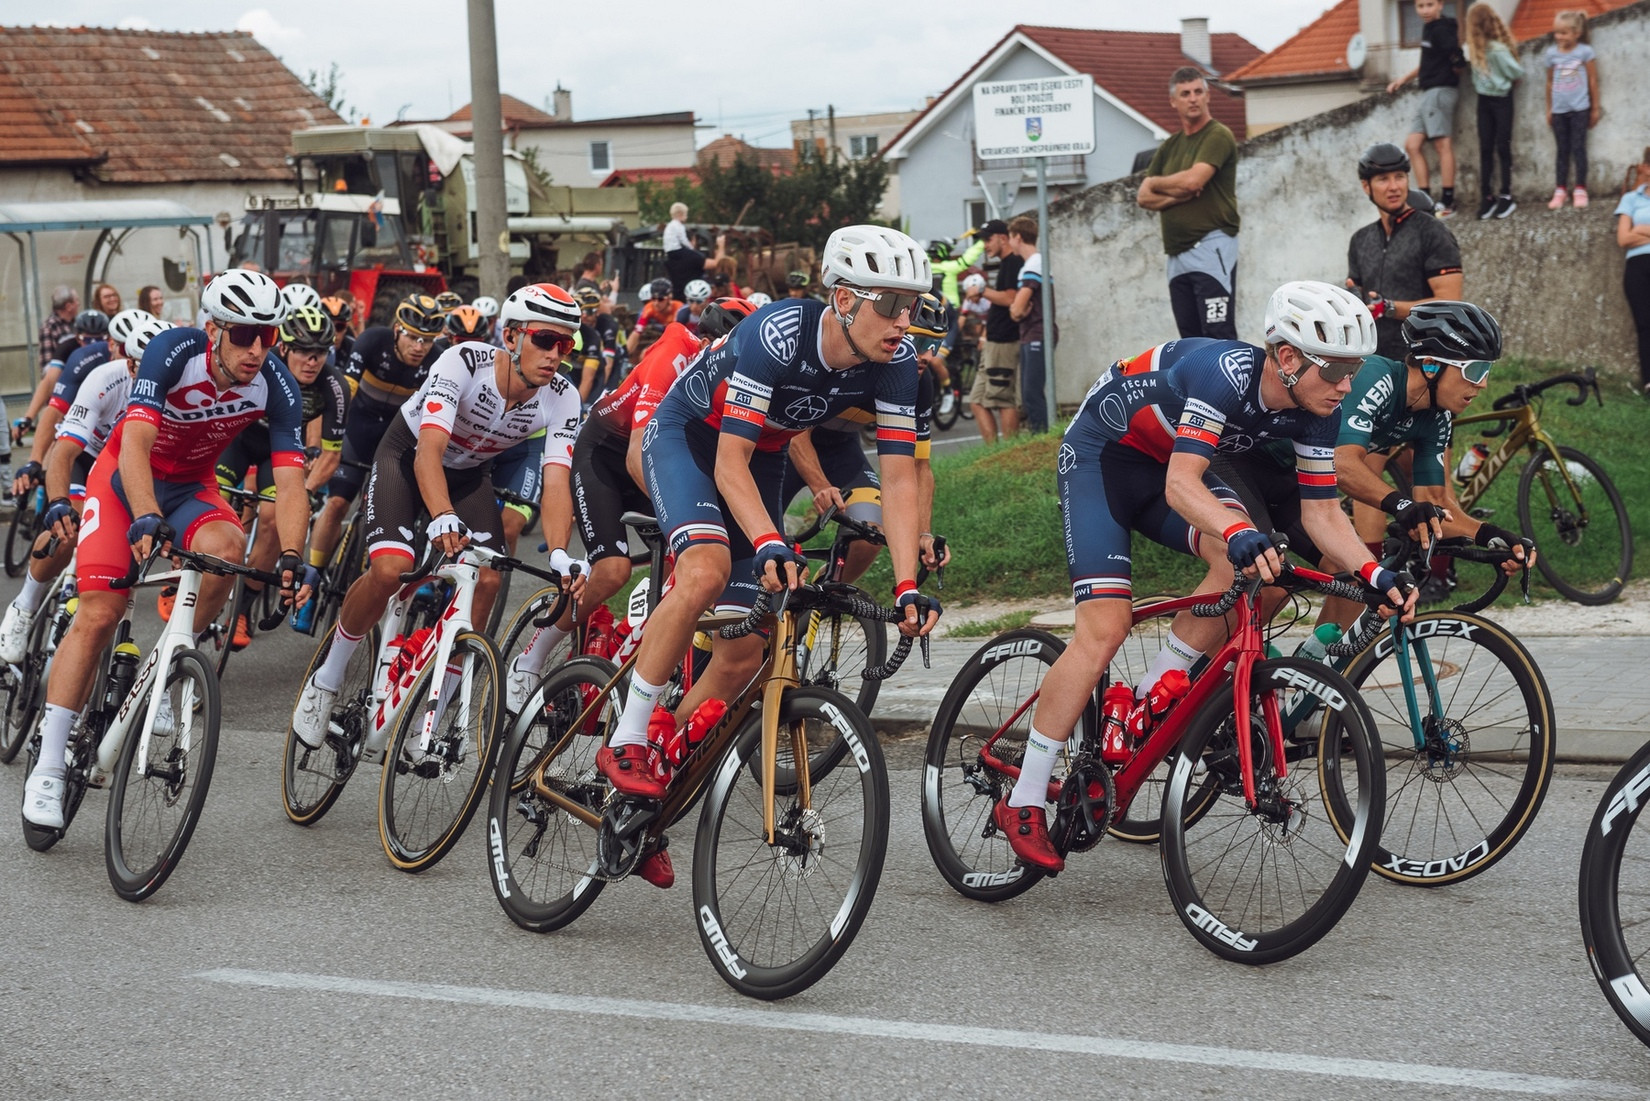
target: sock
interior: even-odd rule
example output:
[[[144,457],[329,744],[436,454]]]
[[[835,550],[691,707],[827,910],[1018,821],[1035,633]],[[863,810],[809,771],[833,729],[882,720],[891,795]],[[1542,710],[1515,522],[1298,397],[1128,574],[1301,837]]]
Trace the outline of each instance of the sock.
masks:
[[[654,708],[667,686],[650,684],[633,671],[627,701],[610,743],[613,748],[629,745],[642,745],[647,743],[647,728]]]
[[[51,581],[39,581],[34,578],[31,571],[26,571],[24,583],[20,592],[12,603],[21,611],[33,612],[38,610]]]
[[[60,779],[66,775],[65,760],[66,749],[77,712],[71,709],[48,703],[45,708],[41,726],[41,749],[35,773]]]
[[[313,680],[316,686],[324,690],[336,692],[342,682],[347,665],[364,636],[350,636],[340,624],[337,629],[323,665],[314,673]]]
[[[1442,190],[1442,204],[1446,206],[1454,205],[1454,187],[1444,187]]]
[[[1142,699],[1167,672],[1175,670],[1189,672],[1198,659],[1203,656],[1203,652],[1195,650],[1183,640],[1179,638],[1171,628],[1168,632],[1163,646],[1153,660],[1140,683],[1135,686],[1135,699]]]
[[[318,569],[325,568],[327,554],[314,549],[310,549],[307,554],[308,564]]]
[[[1010,807],[1036,806],[1041,807],[1047,803],[1047,787],[1060,752],[1066,743],[1053,741],[1042,734],[1033,726],[1029,734],[1020,776],[1008,800]]]
[[[553,624],[549,627],[536,630],[525,649],[512,662],[512,671],[526,672],[536,677],[540,675],[545,663],[556,648],[567,637],[568,632]]]

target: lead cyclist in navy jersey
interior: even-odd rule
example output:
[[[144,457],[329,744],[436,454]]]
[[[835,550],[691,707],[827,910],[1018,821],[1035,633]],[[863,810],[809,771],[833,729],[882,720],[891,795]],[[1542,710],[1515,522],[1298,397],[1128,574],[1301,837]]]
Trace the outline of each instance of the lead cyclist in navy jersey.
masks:
[[[1043,679],[1019,779],[1011,794],[994,808],[994,819],[1022,862],[1053,873],[1065,864],[1048,840],[1045,799],[1054,764],[1101,676],[1131,628],[1130,531],[1137,531],[1169,548],[1204,558],[1210,570],[1196,592],[1212,594],[1230,587],[1236,569],[1256,569],[1269,582],[1282,571],[1279,554],[1243,511],[1236,494],[1208,471],[1216,452],[1243,452],[1272,437],[1293,440],[1303,524],[1321,548],[1352,566],[1363,581],[1409,614],[1415,597],[1398,592],[1396,575],[1376,564],[1337,505],[1334,456],[1340,400],[1349,392],[1352,377],[1375,346],[1375,325],[1367,309],[1348,291],[1322,282],[1294,282],[1276,290],[1267,305],[1264,348],[1236,341],[1195,338],[1173,341],[1111,366],[1090,391],[1064,436],[1057,460],[1068,563],[1077,609],[1075,638]],[[1225,637],[1225,620],[1180,615],[1135,693],[1140,698],[1170,669],[1186,670]]]
[[[826,244],[822,266],[830,304],[806,299],[777,302],[755,313],[722,342],[702,355],[677,379],[644,432],[643,457],[649,495],[676,557],[673,585],[648,620],[625,707],[610,745],[598,753],[598,767],[623,795],[662,797],[669,776],[647,739],[654,706],[706,608],[749,608],[759,585],[771,592],[798,585],[800,558],[780,535],[782,508],[779,498],[788,439],[850,407],[875,407],[886,523],[904,635],[926,634],[938,620],[939,607],[917,593],[916,356],[905,335],[911,309],[933,278],[921,246],[901,232],[874,226],[852,226],[836,230]],[[753,637],[718,641],[712,662],[676,714],[680,721],[705,697],[729,697],[758,669],[763,641]]]

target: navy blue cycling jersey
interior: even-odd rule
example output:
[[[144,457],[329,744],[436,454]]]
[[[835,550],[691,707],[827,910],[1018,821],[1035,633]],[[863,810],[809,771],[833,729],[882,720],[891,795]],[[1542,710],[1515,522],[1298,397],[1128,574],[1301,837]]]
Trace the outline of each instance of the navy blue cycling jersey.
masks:
[[[77,349],[67,358],[52,391],[49,406],[65,414],[69,411],[84,380],[98,367],[111,360],[111,349],[107,340],[96,340]]]
[[[1108,441],[1131,447],[1166,464],[1173,452],[1186,452],[1211,460],[1216,452],[1244,453],[1270,439],[1287,439],[1293,443],[1301,498],[1335,498],[1334,450],[1340,426],[1339,410],[1323,418],[1296,407],[1269,410],[1260,399],[1260,387],[1266,356],[1265,349],[1242,342],[1189,337],[1166,343],[1112,365],[1090,389],[1062,444],[1060,463],[1063,469],[1075,458],[1074,446]]]
[[[815,299],[775,301],[745,320],[726,340],[712,347],[688,366],[666,395],[652,423],[687,424],[696,421],[755,443],[759,451],[781,452],[792,437],[857,407],[875,411],[878,455],[913,455],[917,446],[916,403],[918,369],[914,347],[907,339],[888,364],[862,362],[843,370],[828,369],[823,360],[821,319],[827,307]]]

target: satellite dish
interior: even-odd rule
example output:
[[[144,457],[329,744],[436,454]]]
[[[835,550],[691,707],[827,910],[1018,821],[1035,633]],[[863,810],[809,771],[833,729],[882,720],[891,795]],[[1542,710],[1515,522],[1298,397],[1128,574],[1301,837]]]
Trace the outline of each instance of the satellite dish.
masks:
[[[1361,33],[1355,33],[1349,40],[1345,48],[1345,57],[1348,65],[1355,72],[1361,70],[1367,59],[1367,46],[1364,37]]]

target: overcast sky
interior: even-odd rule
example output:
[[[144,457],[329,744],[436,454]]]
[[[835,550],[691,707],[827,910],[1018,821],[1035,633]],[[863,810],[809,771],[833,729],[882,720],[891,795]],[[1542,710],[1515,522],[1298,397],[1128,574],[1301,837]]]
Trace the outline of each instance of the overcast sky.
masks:
[[[789,144],[788,121],[832,104],[842,114],[916,108],[949,85],[1016,23],[1178,32],[1181,17],[1209,17],[1212,32],[1238,32],[1262,49],[1271,49],[1326,9],[1332,0],[1013,0],[958,0],[896,5],[857,0],[809,3],[781,0],[732,5],[652,0],[550,0],[496,0],[501,90],[541,107],[558,82],[572,92],[574,117],[587,119],[692,109],[705,125],[700,144],[727,130],[757,145]],[[248,30],[301,77],[339,63],[345,100],[375,121],[443,117],[469,101],[466,9],[463,0],[399,0],[367,4],[352,0],[284,0],[264,6],[231,0],[168,0],[161,4],[114,0],[58,0],[50,6],[54,23],[168,30]],[[0,21],[14,23],[21,5],[8,1]]]

